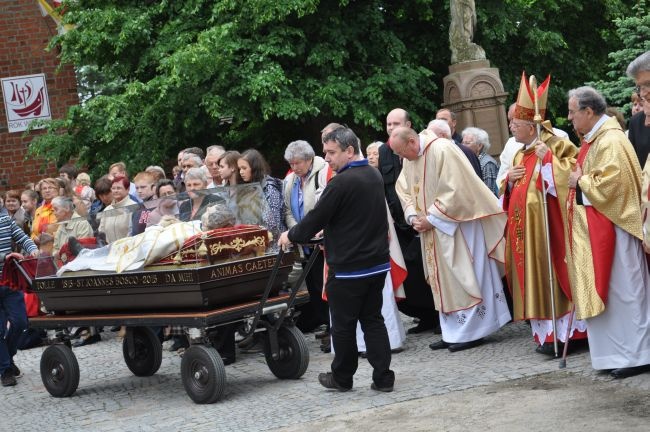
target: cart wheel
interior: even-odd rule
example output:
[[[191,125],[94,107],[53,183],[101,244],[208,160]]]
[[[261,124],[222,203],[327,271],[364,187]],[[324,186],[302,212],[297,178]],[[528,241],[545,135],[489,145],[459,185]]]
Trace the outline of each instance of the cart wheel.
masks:
[[[281,379],[298,379],[306,372],[309,362],[309,351],[303,335],[297,327],[293,326],[282,326],[278,331],[279,358],[277,360],[273,359],[268,338],[265,341],[265,355],[267,364],[272,373],[277,377]]]
[[[226,376],[225,367],[221,358],[217,351],[211,347],[203,345],[193,345],[184,351],[181,363],[181,376],[184,387],[189,397],[197,404],[207,404],[215,402],[222,397],[225,389],[226,381]]]
[[[79,367],[76,357],[72,351],[68,346],[62,344],[50,345],[41,355],[40,370],[42,381],[48,392],[55,397],[68,397],[75,393],[79,383],[80,374]]]
[[[132,334],[134,350],[133,356],[130,356],[128,347],[129,343],[129,339],[128,332],[123,341],[123,353],[124,359],[128,367],[135,376],[150,376],[156,373],[160,367],[162,360],[162,346],[158,337],[152,329],[148,327],[133,327]]]

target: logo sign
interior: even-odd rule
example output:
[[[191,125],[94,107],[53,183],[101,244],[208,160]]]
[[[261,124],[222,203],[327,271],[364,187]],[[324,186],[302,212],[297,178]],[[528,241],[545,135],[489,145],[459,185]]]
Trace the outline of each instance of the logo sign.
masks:
[[[8,78],[3,78],[1,81],[5,110],[7,118],[9,132],[21,132],[26,130],[31,122],[36,119],[51,119],[51,113],[45,78],[44,74],[31,75]]]

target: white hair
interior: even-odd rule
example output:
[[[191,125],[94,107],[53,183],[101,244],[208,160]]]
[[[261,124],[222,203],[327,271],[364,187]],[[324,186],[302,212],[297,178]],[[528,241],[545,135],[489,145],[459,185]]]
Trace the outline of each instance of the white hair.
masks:
[[[484,130],[479,128],[473,127],[467,127],[462,131],[461,135],[463,138],[468,135],[473,136],[476,140],[476,144],[482,145],[482,149],[486,151],[489,150],[490,146],[489,137],[488,133]]]
[[[451,139],[451,129],[446,121],[441,119],[434,119],[429,122],[427,129],[433,132],[440,137],[445,137],[443,138]]]

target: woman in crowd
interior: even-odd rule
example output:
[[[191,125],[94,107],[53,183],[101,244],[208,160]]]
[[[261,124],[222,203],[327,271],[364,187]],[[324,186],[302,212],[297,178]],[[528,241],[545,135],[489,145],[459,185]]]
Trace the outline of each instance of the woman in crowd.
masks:
[[[20,197],[21,206],[24,211],[25,222],[24,223],[25,229],[25,233],[30,234],[32,231],[32,226],[38,201],[40,196],[32,189],[28,189],[23,191]]]
[[[314,207],[327,182],[328,165],[321,157],[317,156],[309,143],[301,139],[290,143],[285,150],[284,157],[291,167],[291,171],[285,179],[284,199],[285,221],[288,229],[290,229],[302,220]],[[311,271],[306,275],[306,282],[311,302],[300,307],[301,314],[298,319],[297,324],[302,331],[311,331],[321,325],[329,325],[329,311],[328,304],[322,299],[324,258],[322,253],[316,259]],[[302,267],[313,250],[304,247],[305,261]],[[328,345],[330,340],[328,335],[323,334],[323,343]]]
[[[159,224],[163,216],[168,215],[178,217],[179,213],[179,209],[178,202],[175,196],[176,192],[175,186],[173,180],[167,179],[165,178],[158,181],[155,187],[155,195],[157,199],[158,206],[150,213],[148,222],[147,223],[147,227]]]
[[[237,163],[241,156],[240,152],[234,151],[228,151],[219,157],[218,161],[219,169],[218,168],[219,174],[222,179],[222,186],[229,186],[242,183],[243,181],[240,175]]]
[[[25,214],[25,210],[21,206],[21,193],[17,190],[10,190],[6,192],[4,202],[7,213],[11,218],[15,220],[16,224],[20,228],[27,233],[25,225],[26,218]]]
[[[274,239],[278,239],[280,234],[286,230],[284,219],[284,202],[282,192],[282,181],[269,175],[270,171],[269,165],[259,151],[253,149],[249,149],[243,153],[237,163],[240,175],[244,183],[251,183],[255,182],[260,183],[263,190],[267,205],[262,216],[263,224],[272,234]]]
[[[478,156],[481,168],[483,181],[494,194],[496,196],[498,196],[498,187],[496,182],[496,178],[498,173],[498,166],[495,160],[487,152],[490,147],[489,137],[486,131],[482,129],[474,127],[468,127],[463,130],[462,135],[462,143]]]
[[[125,208],[132,205],[134,210],[137,203],[129,197],[130,181],[125,177],[121,176],[117,176],[112,179],[111,185],[112,203],[106,207],[102,213],[98,231],[104,234],[107,243],[111,243],[119,239],[127,236],[130,230],[131,214],[131,209]]]
[[[37,185],[43,198],[43,202],[35,211],[32,227],[31,237],[38,246],[40,241],[39,238],[41,234],[47,232],[49,225],[56,223],[56,218],[53,211],[51,202],[53,198],[59,195],[59,182],[53,178],[47,178],[40,181]]]
[[[379,169],[379,147],[384,144],[380,141],[377,141],[370,144],[366,147],[366,154],[369,165]]]
[[[216,200],[216,196],[210,194],[205,190],[209,182],[208,177],[203,169],[195,167],[189,168],[185,174],[184,181],[185,187],[190,199],[181,203],[179,217],[183,221],[200,220],[209,205],[213,204]]]

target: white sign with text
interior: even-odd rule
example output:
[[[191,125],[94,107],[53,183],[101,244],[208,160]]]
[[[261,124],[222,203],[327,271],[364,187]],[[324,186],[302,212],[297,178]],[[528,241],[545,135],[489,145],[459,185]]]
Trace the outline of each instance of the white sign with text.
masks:
[[[15,77],[1,79],[3,97],[9,132],[21,132],[26,130],[31,122],[37,119],[51,119],[51,113],[45,77],[44,73]]]

